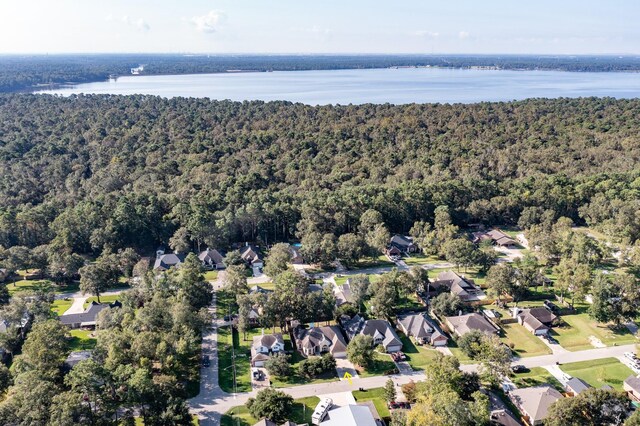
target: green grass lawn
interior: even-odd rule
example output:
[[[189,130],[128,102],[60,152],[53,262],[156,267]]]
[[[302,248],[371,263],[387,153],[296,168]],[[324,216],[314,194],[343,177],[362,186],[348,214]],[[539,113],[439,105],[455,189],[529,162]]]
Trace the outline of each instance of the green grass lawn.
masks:
[[[388,409],[387,404],[384,398],[384,388],[380,388],[375,388],[362,391],[353,391],[352,393],[354,397],[357,402],[369,401],[373,402],[381,418],[390,418],[390,413]]]
[[[461,364],[467,364],[475,362],[460,349],[454,339],[449,339],[447,346],[455,357],[459,360]]]
[[[548,384],[560,391],[564,391],[562,385],[556,380],[554,376],[545,369],[541,367],[533,367],[527,373],[514,374],[513,382],[519,387],[530,387]]]
[[[335,281],[337,285],[344,285],[350,277],[351,276],[343,275],[336,275],[334,278]]]
[[[550,354],[551,350],[538,338],[518,323],[512,324],[503,324],[502,328],[504,331],[504,337],[500,337],[502,341],[509,345],[513,343],[514,347],[513,349],[516,354],[521,357],[529,357]]]
[[[424,307],[418,300],[418,296],[414,293],[406,296],[401,297],[398,301],[395,306],[396,311],[405,310],[416,310],[420,309]]]
[[[436,256],[427,256],[423,254],[411,254],[410,257],[403,257],[402,260],[410,267],[414,265],[435,264],[442,263],[446,263],[445,261],[440,259]]]
[[[580,378],[595,388],[599,388],[607,384],[617,390],[622,390],[624,380],[631,375],[635,375],[631,369],[630,369],[615,358],[603,358],[605,359],[594,360],[564,364],[560,367],[563,371],[572,376]]]
[[[51,310],[60,316],[61,315],[68,309],[69,309],[73,302],[71,299],[58,299],[53,302],[51,306]]]
[[[43,280],[21,280],[14,283],[8,283],[7,288],[10,295],[13,295],[20,292],[29,292],[34,291],[44,285],[50,284],[50,282]]]
[[[218,271],[216,270],[211,270],[213,271],[208,271],[205,273],[204,274],[204,279],[207,281],[212,281],[217,280],[218,276]]]
[[[608,325],[598,323],[592,319],[585,313],[566,315],[562,316],[562,320],[567,324],[560,327],[556,327],[552,329],[552,335],[558,340],[559,344],[568,350],[576,351],[594,348],[589,341],[589,336],[593,335],[602,341],[605,345],[610,346],[615,344],[620,345],[636,343],[637,339],[625,328],[615,330]]]
[[[82,330],[70,330],[71,337],[70,346],[71,351],[90,350],[94,348],[97,342],[95,338],[91,337],[92,331]]]
[[[317,396],[295,399],[293,408],[290,420],[298,424],[311,424],[311,418],[316,406],[317,406],[320,401]],[[221,426],[252,426],[260,420],[252,417],[248,410],[245,406],[239,406],[231,409],[224,414],[221,419]]]
[[[135,424],[135,426],[144,426],[144,422],[142,418],[140,417],[136,417],[134,418]],[[192,415],[192,423],[194,426],[198,426],[200,424],[197,416],[196,415]]]
[[[229,327],[220,327],[218,330],[218,351],[219,381],[220,387],[225,391],[230,393],[234,392],[234,387],[232,361],[232,336]],[[251,344],[251,337],[247,336],[249,340],[244,340],[234,331],[233,336],[236,358],[236,380],[237,392],[247,392],[251,391],[250,360],[247,354]]]
[[[390,356],[391,355],[380,353],[374,350],[374,359],[372,363],[366,370],[360,369],[358,370],[358,374],[362,377],[367,377],[383,375],[387,371],[392,370],[396,367]]]
[[[395,266],[395,263],[391,262],[385,255],[381,255],[376,258],[363,258],[359,260],[356,264],[349,269],[353,270],[362,269],[368,268],[383,267]]]
[[[108,295],[104,296],[100,296],[100,303],[112,303],[116,301],[117,300],[121,300],[123,296],[119,295]],[[84,304],[84,308],[86,309],[93,301],[97,302],[98,298],[94,296],[92,296],[87,299]]]
[[[408,337],[402,333],[398,333],[399,336],[403,344],[403,351],[407,357],[407,361],[414,370],[423,370],[425,366],[431,363],[438,353],[435,349],[429,349],[423,346],[417,345]]]

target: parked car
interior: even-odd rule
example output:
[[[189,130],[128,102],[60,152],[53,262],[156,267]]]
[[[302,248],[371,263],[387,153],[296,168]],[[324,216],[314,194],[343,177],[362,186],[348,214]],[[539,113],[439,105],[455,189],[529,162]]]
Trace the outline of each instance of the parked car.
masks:
[[[403,352],[399,351],[397,352],[396,353],[399,360],[404,361],[408,358],[406,356]]]
[[[395,409],[400,408],[399,403],[398,403],[394,401],[390,401],[388,404],[388,408],[391,409]]]
[[[265,377],[263,372],[260,369],[254,368],[252,370],[252,375],[253,379],[257,381],[261,381],[264,380]]]
[[[512,371],[515,373],[523,373],[528,371],[528,369],[523,365],[514,365],[516,366],[512,366]]]
[[[630,352],[626,352],[625,351],[624,356],[630,360],[634,361],[637,360],[637,356],[634,353]]]
[[[202,366],[206,368],[208,368],[210,365],[210,359],[208,355],[204,355],[202,359]]]

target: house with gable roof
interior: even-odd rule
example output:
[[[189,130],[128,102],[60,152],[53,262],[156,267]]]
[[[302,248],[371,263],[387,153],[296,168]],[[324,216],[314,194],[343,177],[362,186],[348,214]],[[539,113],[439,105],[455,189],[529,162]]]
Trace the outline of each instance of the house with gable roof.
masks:
[[[402,343],[391,324],[387,321],[378,319],[366,320],[359,315],[356,315],[352,318],[342,323],[344,329],[350,340],[359,334],[370,336],[372,337],[374,346],[382,345],[387,353],[396,352],[402,350]]]

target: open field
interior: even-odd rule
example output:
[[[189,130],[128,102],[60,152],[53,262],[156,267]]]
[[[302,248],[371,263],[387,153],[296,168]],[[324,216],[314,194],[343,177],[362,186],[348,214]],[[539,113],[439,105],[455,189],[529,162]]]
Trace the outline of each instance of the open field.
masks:
[[[319,398],[314,396],[315,397],[310,397],[295,399],[292,414],[290,420],[298,424],[302,424],[304,423],[311,424],[311,417],[315,408],[320,401]],[[221,419],[221,426],[251,426],[258,422],[259,419],[253,418],[245,406],[239,406],[233,408],[223,415]]]
[[[563,371],[572,376],[580,378],[595,388],[600,388],[607,384],[617,390],[622,390],[624,380],[631,375],[635,375],[632,370],[623,364],[617,358],[603,358],[605,359],[594,360],[564,364],[560,367]]]
[[[562,320],[567,324],[561,327],[556,327],[552,329],[552,336],[566,349],[572,351],[584,350],[593,348],[589,340],[589,336],[594,336],[608,346],[616,344],[621,345],[634,343],[638,341],[626,328],[614,329],[608,325],[598,323],[592,319],[585,313],[579,313],[581,314],[567,315],[562,316]]]

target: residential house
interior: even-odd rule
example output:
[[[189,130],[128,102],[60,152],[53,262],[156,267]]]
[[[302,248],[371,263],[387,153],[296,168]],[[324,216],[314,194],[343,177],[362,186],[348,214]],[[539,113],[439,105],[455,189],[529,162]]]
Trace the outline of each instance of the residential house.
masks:
[[[343,322],[343,326],[350,340],[354,338],[357,334],[367,335],[372,337],[374,346],[382,345],[387,352],[396,352],[402,350],[402,342],[389,322],[382,320],[365,320],[357,314],[351,319]]]
[[[448,339],[438,328],[435,324],[427,320],[424,314],[409,314],[398,316],[398,325],[407,336],[411,336],[420,344],[429,344],[433,346],[446,346]]]
[[[484,316],[478,313],[469,313],[469,314],[447,317],[445,317],[445,322],[452,333],[460,337],[471,331],[480,331],[489,334],[495,334],[499,333],[499,328],[490,321]]]
[[[334,288],[334,293],[336,300],[336,307],[339,307],[343,305],[348,303],[353,304],[353,299],[350,284],[348,279],[345,284],[341,285],[336,285]]]
[[[565,388],[567,391],[575,396],[588,389],[592,387],[587,383],[581,379],[576,377],[572,377],[565,385]]]
[[[253,340],[251,350],[251,365],[254,367],[263,367],[265,362],[269,359],[272,354],[280,353],[284,351],[284,342],[282,334],[277,333],[275,334],[265,334],[253,337]]]
[[[399,235],[394,235],[390,240],[389,244],[386,251],[389,256],[399,256],[405,254],[418,252],[418,247],[415,245],[410,237]]]
[[[458,295],[463,302],[475,302],[486,299],[486,294],[475,284],[473,280],[461,276],[453,271],[446,271],[439,274],[436,281],[432,282],[430,285],[437,291],[447,290]]]
[[[103,310],[109,308],[118,308],[123,305],[117,300],[110,304],[101,304],[94,301],[81,313],[63,315],[59,317],[60,322],[72,329],[76,329],[86,327],[93,328],[95,327],[98,314]]]
[[[84,350],[82,351],[75,351],[70,353],[64,362],[63,368],[67,371],[69,371],[79,363],[79,362],[90,359],[93,353],[89,350]]]
[[[636,402],[640,402],[640,379],[634,375],[632,375],[623,381],[623,388],[627,393],[630,399]]]
[[[314,327],[307,329],[300,326],[294,330],[294,334],[298,350],[306,356],[321,355],[325,353],[330,353],[335,358],[345,358],[347,345],[343,336],[340,330],[337,326],[330,326]]]
[[[491,241],[492,244],[502,247],[511,248],[516,248],[518,244],[515,240],[510,237],[509,235],[498,229],[494,229],[487,232],[477,232],[473,233],[473,243],[479,243],[485,241]]]
[[[291,256],[291,263],[295,265],[296,264],[304,264],[304,260],[301,254],[299,245],[291,245],[290,243],[289,247],[289,251]]]
[[[558,317],[546,308],[540,307],[525,309],[514,307],[512,310],[512,315],[518,322],[535,335],[544,335],[548,333],[551,327],[555,325]]]
[[[166,271],[173,267],[178,267],[185,260],[185,256],[181,254],[173,253],[165,254],[164,248],[158,248],[156,252],[156,261],[155,259],[153,270],[163,272],[161,271]]]
[[[240,255],[243,260],[249,267],[254,268],[263,268],[264,264],[261,252],[257,246],[247,244],[240,249]]]
[[[562,394],[552,387],[547,385],[535,387],[520,388],[510,391],[509,395],[512,401],[519,409],[522,414],[527,418],[527,422],[531,425],[541,425],[547,417],[549,409],[553,403],[562,398]]]
[[[210,269],[221,270],[226,268],[224,261],[224,257],[221,252],[216,249],[207,248],[207,249],[201,252],[198,257],[202,264],[205,269]]]
[[[266,289],[258,285],[253,285],[249,290],[249,294],[253,295],[254,294],[260,293],[261,294],[268,294],[273,292],[273,290]]]
[[[379,426],[375,419],[368,406],[364,405],[358,405],[350,404],[345,406],[329,410],[324,420],[320,422],[320,426]]]

